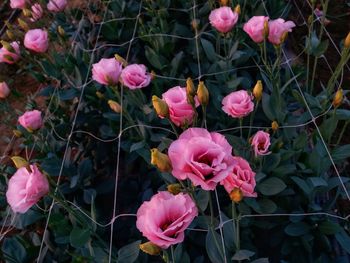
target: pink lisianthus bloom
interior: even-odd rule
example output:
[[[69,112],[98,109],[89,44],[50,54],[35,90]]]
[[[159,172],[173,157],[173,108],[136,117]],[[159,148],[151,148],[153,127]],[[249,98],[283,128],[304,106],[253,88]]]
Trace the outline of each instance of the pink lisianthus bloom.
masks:
[[[37,21],[42,17],[43,13],[43,10],[40,4],[37,3],[31,6],[31,8],[32,18],[30,19],[32,23],[33,22]]]
[[[25,35],[24,42],[24,46],[28,49],[38,53],[45,53],[47,50],[49,46],[48,34],[47,31],[40,29],[33,29],[28,31]]]
[[[41,115],[41,111],[35,110],[31,111],[29,111],[25,112],[22,116],[20,116],[18,120],[19,124],[29,131],[33,131],[38,129],[42,127],[43,123],[42,117]]]
[[[47,5],[47,9],[52,12],[60,12],[64,10],[67,5],[67,1],[65,0],[50,0],[48,4]]]
[[[258,131],[253,137],[251,143],[252,146],[254,150],[255,156],[266,155],[270,154],[269,147],[271,143],[270,142],[270,134],[266,132],[262,131]]]
[[[211,25],[220,32],[222,33],[226,33],[228,32],[234,27],[238,20],[239,15],[235,12],[230,7],[224,6],[219,8],[212,10],[209,16],[209,20]]]
[[[15,9],[16,8],[21,9],[25,8],[26,4],[26,0],[10,0],[10,4],[11,8]]]
[[[3,99],[7,97],[8,97],[9,93],[10,95],[10,90],[6,82],[0,82],[0,98]]]
[[[110,59],[103,58],[97,63],[93,64],[92,72],[92,76],[94,80],[103,85],[115,85],[118,83],[122,70],[122,64],[119,62],[114,58],[108,58]]]
[[[254,16],[246,23],[244,25],[243,29],[250,37],[255,43],[260,43],[264,41],[264,23],[269,20],[269,17],[263,16]]]
[[[254,189],[256,185],[255,176],[255,172],[253,172],[248,162],[244,159],[240,157],[233,157],[235,164],[230,174],[224,180],[219,183],[224,186],[225,190],[230,194],[233,189],[237,188],[242,191],[243,196],[250,197],[258,197]]]
[[[6,193],[7,202],[8,202],[14,212],[22,213],[26,212],[44,196],[49,192],[49,184],[47,178],[39,170],[35,164],[28,167],[23,167],[18,169],[16,173],[11,177],[8,183],[8,189]]]
[[[169,113],[171,121],[177,126],[182,126],[186,124],[192,124],[195,113],[193,107],[187,102],[186,88],[184,87],[177,86],[170,89],[162,94],[162,99],[165,101],[169,108]],[[199,102],[196,96],[195,99],[195,107],[199,107]]]
[[[3,62],[9,64],[13,64],[19,60],[20,56],[20,51],[18,42],[13,42],[10,44],[13,49],[12,51],[7,50],[4,46],[0,50],[0,63]]]
[[[183,132],[169,147],[168,154],[173,168],[172,172],[173,176],[180,180],[189,179],[195,186],[199,186],[205,190],[214,190],[217,184],[228,176],[232,170],[234,163],[235,163],[232,157],[232,148],[223,135],[215,132],[210,133],[206,129],[200,128],[190,128]]]
[[[269,21],[269,34],[268,39],[272,44],[276,45],[280,45],[282,40],[282,37],[285,32],[292,32],[292,28],[293,28],[296,26],[294,22],[290,21],[286,21],[283,19],[280,18],[275,20]]]
[[[132,64],[127,66],[122,70],[121,77],[122,83],[130,89],[137,89],[145,87],[149,85],[151,80],[151,76],[147,71],[146,67],[144,65],[140,64]]]
[[[222,105],[222,110],[226,113],[232,117],[237,118],[241,118],[246,116],[254,110],[253,96],[249,95],[248,91],[243,90],[239,90],[231,93],[225,97],[222,101],[223,107]]]
[[[194,202],[188,194],[181,193],[174,195],[166,191],[162,191],[152,197],[150,201],[144,202],[137,211],[137,217],[136,226],[149,241],[161,248],[166,249],[170,246],[176,244],[183,242],[184,238],[184,232],[193,220],[198,214],[198,210]]]

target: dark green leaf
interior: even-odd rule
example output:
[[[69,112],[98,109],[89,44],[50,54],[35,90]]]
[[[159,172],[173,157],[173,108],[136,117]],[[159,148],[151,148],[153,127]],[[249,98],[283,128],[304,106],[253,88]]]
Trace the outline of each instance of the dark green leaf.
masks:
[[[240,250],[236,252],[232,258],[232,260],[249,260],[250,258],[251,257],[255,255],[255,252],[254,252],[247,250]]]
[[[298,222],[296,223],[290,223],[285,229],[285,233],[291,236],[301,236],[309,232],[309,225],[303,222]]]
[[[141,243],[141,241],[139,240],[132,243],[122,247],[118,252],[118,263],[131,263],[135,262],[139,255],[139,246]]]
[[[276,177],[271,177],[261,182],[258,186],[259,191],[264,195],[270,196],[275,195],[281,192],[286,188],[286,184],[280,179]]]
[[[87,243],[90,238],[90,233],[89,229],[85,229],[78,227],[74,227],[71,232],[70,235],[70,242],[73,247],[78,248],[82,247]]]
[[[209,257],[212,262],[224,262],[222,247],[221,238],[220,240],[220,235],[213,230],[213,228],[210,228],[208,232],[206,238],[206,249]]]

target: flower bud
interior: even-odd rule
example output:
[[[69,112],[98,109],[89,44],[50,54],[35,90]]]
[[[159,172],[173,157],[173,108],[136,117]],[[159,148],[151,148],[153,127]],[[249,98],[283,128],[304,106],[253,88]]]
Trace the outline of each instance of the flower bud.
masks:
[[[11,44],[6,41],[2,40],[1,39],[1,43],[4,48],[8,51],[12,53],[17,53],[11,45]]]
[[[167,186],[167,188],[168,192],[169,192],[175,195],[179,194],[181,191],[181,185],[176,183],[177,184],[171,184]]]
[[[104,96],[101,92],[97,91],[96,90],[96,95],[99,99],[103,99],[104,97]]]
[[[209,94],[208,90],[203,81],[200,81],[198,86],[197,93],[198,99],[202,106],[207,106],[209,102]]]
[[[154,96],[153,94],[152,99],[153,106],[158,116],[164,118],[169,116],[169,110],[168,106],[165,101],[161,99],[155,95]]]
[[[158,255],[160,254],[161,250],[159,247],[154,244],[150,242],[145,242],[147,243],[140,244],[139,246],[141,250],[145,253],[153,256]]]
[[[335,108],[337,108],[342,104],[343,98],[343,90],[340,88],[339,88],[336,93],[333,99],[333,102],[332,103]]]
[[[219,1],[221,6],[227,6],[229,4],[229,0],[221,0]]]
[[[22,10],[24,16],[27,17],[31,17],[31,15],[32,15],[30,10],[25,8]]]
[[[58,26],[57,31],[61,37],[64,37],[65,35],[65,31],[62,26]]]
[[[277,121],[273,121],[271,125],[271,127],[274,132],[278,130],[279,129],[279,125],[278,125]]]
[[[30,166],[29,165],[28,161],[23,158],[19,156],[14,156],[12,157],[11,158],[11,159],[15,165],[17,169],[24,167]]]
[[[18,130],[13,130],[13,134],[17,137],[18,137],[18,138],[22,136],[22,133]]]
[[[310,15],[307,20],[308,24],[308,25],[312,25],[312,24],[314,20],[313,16],[311,15]]]
[[[196,93],[193,81],[190,77],[188,79],[187,77],[186,84],[186,94],[188,95],[195,96]]]
[[[119,113],[122,111],[121,105],[115,101],[111,100],[108,100],[109,107],[114,111],[114,112]]]
[[[11,30],[6,30],[6,34],[9,39],[14,40],[15,38],[15,36]]]
[[[172,169],[171,163],[169,157],[165,154],[162,153],[155,148],[151,149],[151,164],[155,166],[162,172],[170,172]]]
[[[21,28],[25,31],[28,31],[30,29],[27,23],[23,20],[19,18],[17,19],[19,20],[17,20],[20,27]]]
[[[198,28],[199,24],[200,21],[197,19],[193,19],[191,22],[191,27],[195,30],[199,29]]]
[[[346,38],[345,37],[345,41],[344,44],[345,48],[349,49],[350,47],[350,32],[349,32]]]
[[[263,92],[263,86],[261,80],[258,80],[256,84],[253,89],[253,94],[255,98],[258,102],[261,100]]]
[[[114,55],[116,60],[119,62],[125,67],[128,65],[127,61],[122,57],[118,54],[116,54]]]
[[[264,31],[263,29],[264,38],[267,38],[269,35],[269,27],[268,22],[266,19],[264,22]]]
[[[236,6],[234,10],[234,12],[235,12],[240,15],[241,13],[241,8],[239,4],[237,5]]]
[[[229,195],[231,200],[236,203],[238,203],[243,199],[243,195],[242,191],[238,188],[234,188]]]
[[[154,80],[156,78],[156,74],[154,70],[153,69],[150,73],[151,77],[151,80]]]

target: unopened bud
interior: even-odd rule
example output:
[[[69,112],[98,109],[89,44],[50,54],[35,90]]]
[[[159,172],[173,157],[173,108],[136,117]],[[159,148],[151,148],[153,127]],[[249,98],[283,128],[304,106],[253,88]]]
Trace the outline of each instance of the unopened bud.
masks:
[[[234,188],[229,195],[231,200],[236,203],[239,203],[243,198],[243,194],[241,190],[242,189],[236,188]]]
[[[152,150],[151,148],[151,164],[155,166],[162,172],[169,172],[172,170],[172,166],[169,157],[165,154],[161,153],[157,148],[153,148]]]
[[[154,80],[156,78],[156,74],[154,70],[153,69],[150,73],[151,77],[151,80]]]
[[[345,41],[344,44],[345,48],[349,49],[350,47],[350,32],[349,32],[346,38],[345,37]]]
[[[234,12],[238,14],[239,16],[241,13],[241,8],[239,4],[237,5],[236,6],[234,10]]]
[[[109,107],[114,111],[114,112],[119,113],[122,111],[121,105],[115,101],[111,100],[108,100]]]
[[[337,108],[342,104],[343,100],[343,90],[340,88],[339,88],[335,95],[332,103],[335,108]]]
[[[32,15],[30,10],[25,8],[22,10],[24,16],[27,17],[31,17],[31,15]]]
[[[253,89],[253,94],[255,98],[258,102],[261,100],[263,92],[263,86],[261,80],[258,80],[256,84]]]
[[[64,37],[65,35],[65,31],[63,27],[62,26],[58,26],[57,31],[61,37]]]
[[[167,188],[168,192],[169,192],[175,195],[179,194],[181,191],[181,185],[179,184],[171,184],[167,186]]]
[[[269,27],[268,22],[266,19],[264,22],[264,28],[263,35],[264,33],[264,38],[267,38],[269,34]]]
[[[11,44],[6,41],[2,40],[1,39],[1,43],[4,48],[10,52],[15,53],[15,51],[13,47],[12,48]]]
[[[97,91],[96,90],[96,95],[99,99],[103,99],[104,97],[104,96],[101,92]]]
[[[195,96],[196,93],[194,84],[192,79],[189,77],[188,79],[187,77],[186,84],[186,94],[188,95]]]
[[[154,256],[159,255],[161,253],[161,249],[157,246],[154,244],[150,242],[145,242],[147,243],[140,244],[139,247],[144,253]]]
[[[229,0],[221,0],[219,1],[221,6],[227,6],[229,4]]]
[[[271,127],[273,131],[277,131],[279,128],[279,126],[277,122],[275,121],[273,121],[271,125]]]
[[[198,87],[197,91],[197,95],[198,99],[202,106],[207,106],[209,102],[209,92],[203,81],[200,81]]]
[[[122,57],[118,54],[116,54],[114,55],[116,60],[119,62],[125,67],[128,65],[127,61]]]
[[[18,138],[22,136],[22,133],[18,130],[13,130],[13,134],[17,137],[18,137]]]
[[[168,106],[165,101],[161,99],[155,95],[153,95],[152,98],[152,103],[155,110],[158,116],[164,118],[169,116],[169,110]]]
[[[12,157],[11,158],[11,159],[15,165],[17,169],[24,167],[29,166],[29,165],[28,161],[23,158],[19,156],[14,156]]]
[[[200,22],[198,19],[194,19],[191,21],[191,25],[194,30],[197,30]]]
[[[9,39],[14,40],[15,38],[15,37],[12,31],[8,30],[6,30],[6,34]]]
[[[20,27],[21,28],[25,31],[28,31],[29,29],[29,27],[27,23],[23,20],[19,18],[17,19],[19,20],[17,20]]]
[[[313,21],[314,20],[312,15],[310,15],[307,20],[309,25],[312,25]]]
[[[14,62],[15,62],[14,58],[12,56],[8,55],[3,55],[4,58],[9,61]]]

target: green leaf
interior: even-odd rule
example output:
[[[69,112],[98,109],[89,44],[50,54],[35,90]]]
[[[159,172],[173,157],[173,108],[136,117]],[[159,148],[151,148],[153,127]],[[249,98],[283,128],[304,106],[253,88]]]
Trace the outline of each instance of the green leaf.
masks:
[[[346,144],[348,145],[344,145],[337,148],[332,151],[332,157],[334,161],[340,161],[350,157],[350,144]]]
[[[257,259],[251,262],[252,263],[269,263],[269,259],[267,258],[259,258],[261,259]]]
[[[335,117],[339,120],[350,120],[350,110],[341,109],[337,109],[335,115]],[[331,112],[329,113],[333,115],[333,111],[329,111]]]
[[[346,249],[346,252],[350,253],[350,238],[348,234],[342,229],[341,230],[339,233],[335,234],[335,237],[338,242],[345,251]]]
[[[73,247],[78,248],[82,247],[87,243],[90,238],[90,233],[89,229],[85,229],[78,227],[74,227],[71,232],[70,235],[70,242]]]
[[[270,154],[264,157],[265,158],[263,168],[263,172],[267,173],[267,174],[272,171],[279,165],[281,158],[280,154]]]
[[[216,62],[217,55],[216,54],[213,44],[209,41],[205,39],[201,38],[201,43],[204,51],[209,61],[214,62]]]
[[[139,240],[132,243],[122,247],[118,252],[118,263],[131,263],[135,262],[139,255],[139,246],[141,243],[141,241]]]
[[[255,255],[255,252],[254,252],[247,250],[240,250],[236,252],[232,258],[232,260],[238,260],[236,261],[243,260],[249,260],[250,258],[251,257]]]
[[[260,207],[261,211],[261,213],[265,213],[270,214],[274,213],[277,209],[277,205],[272,201],[268,199],[261,199],[263,200],[259,200],[258,203]]]
[[[5,239],[2,246],[3,259],[6,259],[6,262],[15,262],[19,263],[26,262],[26,249],[18,239],[17,237],[12,237],[10,238],[5,238]]]
[[[158,54],[152,49],[150,47],[146,46],[145,49],[145,55],[149,62],[156,68],[160,70],[167,65],[165,58]]]
[[[340,232],[342,229],[339,224],[329,221],[324,221],[319,224],[319,228],[320,232],[326,235],[333,235]]]
[[[206,249],[209,257],[212,262],[224,262],[222,247],[221,239],[219,234],[215,232],[216,231],[212,228],[210,228],[206,236]]]
[[[327,187],[328,185],[328,184],[323,178],[319,177],[309,177],[307,180],[314,188],[324,186],[322,187]]]
[[[185,52],[181,51],[180,52],[176,54],[176,56],[172,59],[171,64],[171,68],[170,77],[175,77],[179,67],[182,59],[184,55],[184,53]]]
[[[275,195],[281,192],[286,188],[286,184],[280,179],[276,177],[271,177],[261,182],[258,186],[259,191],[264,195],[269,196]]]
[[[274,110],[270,104],[270,95],[266,94],[268,93],[263,93],[262,100],[262,107],[265,114],[268,118],[271,122],[272,121],[276,120],[276,115],[274,111]]]
[[[303,222],[299,222],[295,223],[290,223],[285,229],[285,233],[289,235],[290,236],[295,236],[293,237],[300,236],[301,236],[309,232],[310,228],[309,225]]]
[[[291,176],[293,177],[290,177],[299,187],[306,195],[309,195],[310,194],[312,190],[308,184],[307,185],[306,181],[296,176]]]
[[[202,211],[205,211],[208,205],[209,199],[210,197],[210,193],[211,192],[200,189],[199,189],[195,196],[197,203],[199,207]]]

